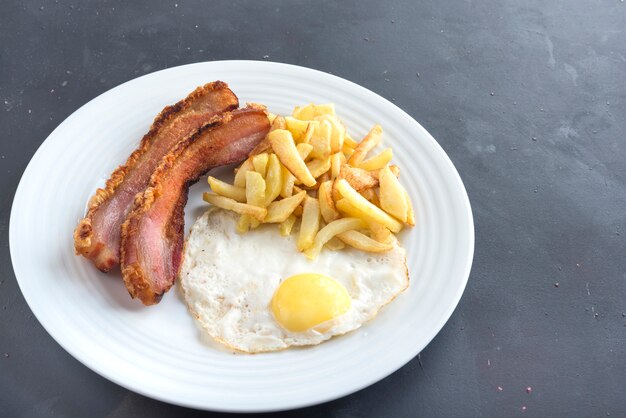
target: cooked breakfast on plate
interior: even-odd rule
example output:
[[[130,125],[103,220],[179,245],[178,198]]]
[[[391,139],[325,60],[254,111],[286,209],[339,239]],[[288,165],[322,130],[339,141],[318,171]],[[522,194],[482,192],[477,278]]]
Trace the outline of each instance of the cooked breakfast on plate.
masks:
[[[195,89],[187,98],[163,110],[126,163],[114,171],[104,189],[98,189],[90,201],[85,218],[80,221],[74,233],[76,252],[91,260],[103,272],[120,263],[123,281],[130,295],[147,305],[157,304],[178,278],[187,306],[204,332],[228,347],[250,353],[280,350],[291,346],[314,345],[357,328],[375,316],[379,310],[407,288],[409,282],[405,251],[395,234],[416,224],[410,197],[398,179],[400,169],[392,163],[393,149],[376,150],[382,142],[383,128],[376,124],[360,142],[353,139],[337,116],[333,104],[297,106],[290,117],[271,114],[263,105],[251,104],[238,110],[238,99],[225,83],[217,81]],[[210,190],[202,198],[212,206],[193,224],[188,238],[184,238],[184,213],[189,187],[214,167],[238,163],[232,183],[209,175]]]

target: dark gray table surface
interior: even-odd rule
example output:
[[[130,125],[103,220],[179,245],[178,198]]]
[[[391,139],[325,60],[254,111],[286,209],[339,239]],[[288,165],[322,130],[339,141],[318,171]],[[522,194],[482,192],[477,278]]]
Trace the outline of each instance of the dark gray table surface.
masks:
[[[626,416],[626,4],[619,0],[516,1],[510,0],[287,2],[171,0],[166,2],[109,0],[100,2],[3,0],[0,15],[0,192],[1,266],[0,287],[0,416],[196,416],[204,413],[161,403],[128,391],[100,377],[67,354],[41,327],[22,298],[11,265],[8,241],[9,214],[16,187],[28,161],[47,135],[78,107],[117,84],[156,70],[192,62],[231,59],[265,59],[310,67],[345,77],[391,100],[418,120],[441,144],[460,172],[472,203],[476,229],[476,248],[472,272],[463,298],[447,325],[420,355],[391,376],[353,395],[319,406],[283,414],[296,416],[567,417]]]

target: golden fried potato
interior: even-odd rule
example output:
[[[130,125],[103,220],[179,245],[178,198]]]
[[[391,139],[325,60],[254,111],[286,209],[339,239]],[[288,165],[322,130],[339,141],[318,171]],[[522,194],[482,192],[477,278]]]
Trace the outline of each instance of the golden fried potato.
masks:
[[[380,207],[386,212],[403,222],[407,221],[408,208],[404,188],[399,182],[397,178],[391,171],[387,165],[381,171],[379,176],[380,190]]]
[[[339,192],[347,201],[351,205],[366,218],[379,222],[395,233],[399,232],[402,228],[402,224],[381,209],[370,202],[361,195],[344,179],[337,179],[335,185]],[[339,202],[336,202],[337,208],[341,210],[339,206]]]
[[[369,172],[365,170],[358,168],[352,167],[346,164],[340,167],[340,173],[338,178],[346,180],[355,190],[360,191],[374,187],[378,186],[378,180]]]
[[[244,214],[240,216],[236,226],[236,230],[239,234],[243,234],[249,231],[250,227],[250,223],[251,219],[250,215],[249,215]]]
[[[241,165],[236,171],[234,182],[234,186],[245,188],[246,186],[246,172],[254,169],[252,162],[252,158],[248,158],[248,159],[244,161]]]
[[[358,218],[349,217],[336,220],[323,227],[315,236],[313,244],[305,251],[305,255],[310,259],[315,259],[319,254],[326,243],[335,236],[344,232],[361,228],[364,224],[362,220]]]
[[[293,227],[297,219],[298,218],[294,215],[292,213],[289,217],[279,224],[279,231],[282,236],[289,236],[291,233]]]
[[[292,135],[294,140],[296,143],[300,142],[305,134],[310,123],[309,121],[300,120],[292,117],[287,116],[285,119],[286,125],[286,129],[290,131]]]
[[[310,154],[313,149],[313,146],[307,143],[298,143],[296,147],[297,150],[299,155],[303,161],[306,161],[309,157]]]
[[[323,120],[319,125],[314,128],[313,134],[309,142],[313,147],[310,155],[315,158],[325,158],[330,156],[331,152],[331,130],[332,128],[330,122]]]
[[[271,145],[267,136],[267,134],[264,139],[250,152],[249,156],[254,156],[262,153],[271,152]],[[273,119],[270,119],[271,123],[270,131],[281,129],[286,129],[286,125],[285,120],[282,116],[277,116]]]
[[[255,171],[248,171],[246,174],[246,203],[256,206],[261,207],[265,207],[265,194],[266,184],[261,174]]]
[[[269,157],[267,153],[262,153],[257,155],[253,156],[252,161],[254,167],[254,171],[255,171],[260,174],[264,178],[265,178],[268,159],[268,157]]]
[[[313,120],[315,117],[327,114],[335,116],[335,109],[334,104],[330,103],[331,104],[310,104],[302,107],[296,106],[292,114],[296,118],[302,120]]]
[[[393,242],[379,242],[355,230],[350,230],[337,235],[337,237],[347,244],[357,249],[364,251],[376,253],[390,251],[393,247]]]
[[[381,142],[382,136],[382,127],[379,125],[375,125],[361,142],[356,147],[353,154],[349,157],[348,164],[356,167],[361,163],[366,156],[368,152],[374,148]]]
[[[286,121],[284,117],[282,116],[277,116],[271,123],[270,131],[272,131],[280,129],[287,129]]]
[[[341,151],[343,146],[344,139],[345,133],[345,128],[337,118],[336,116],[327,115],[324,115],[314,118],[318,121],[328,121],[331,127],[330,136],[330,141],[331,153],[336,153]]]
[[[267,215],[267,209],[244,203],[237,202],[236,200],[207,192],[203,193],[203,200],[215,206],[241,214],[249,215],[255,219],[261,220]]]
[[[345,244],[336,236],[332,238],[324,245],[330,250],[333,251],[337,251],[342,249],[345,248]]]
[[[288,197],[292,196],[295,183],[296,179],[294,175],[285,167],[281,165],[281,168],[283,181],[280,193],[280,197]]]
[[[382,243],[387,243],[392,238],[392,234],[390,230],[377,222],[370,221],[368,223],[368,227],[371,232],[371,237],[375,240]]]
[[[344,146],[342,148],[342,153],[346,159],[349,159],[354,153],[355,149],[348,147],[344,142]]]
[[[222,181],[211,176],[208,176],[208,183],[211,187],[212,191],[218,194],[235,200],[239,202],[246,202],[246,193],[244,187],[238,187]]]
[[[310,161],[306,164],[310,172],[314,178],[317,178],[328,171],[331,167],[331,161],[330,157],[327,157],[323,159],[315,159]]]
[[[320,206],[320,211],[323,218],[325,222],[329,223],[339,218],[339,214],[335,208],[334,202],[332,198],[332,181],[326,181],[321,183],[318,192],[318,198]]]
[[[384,167],[390,162],[393,157],[393,153],[391,148],[388,148],[383,151],[377,155],[361,162],[358,165],[359,168],[364,169],[370,171],[380,169]]]
[[[268,206],[272,202],[280,195],[283,184],[282,167],[276,155],[274,154],[270,154],[268,160],[266,175],[266,179],[265,202],[264,206]]]
[[[336,153],[331,155],[331,179],[333,180],[337,177],[339,176],[341,167],[342,163],[342,156],[344,161],[345,161],[345,156],[340,152]]]
[[[407,204],[408,209],[407,212],[407,224],[412,227],[415,226],[415,220],[414,211],[412,205],[411,200],[405,188],[405,196]]]
[[[398,178],[400,174],[400,170],[398,166],[394,165],[389,165],[389,170]],[[380,173],[382,169],[376,169],[368,172],[377,180],[379,180]]]
[[[276,130],[268,134],[269,139],[273,149],[282,164],[297,178],[303,182],[306,186],[312,186],[316,183],[315,179],[311,174],[303,160],[300,156],[294,142],[290,132],[285,130]]]
[[[304,202],[300,231],[297,242],[297,247],[300,252],[307,250],[313,243],[319,228],[319,223],[320,213],[318,200],[307,196]]]
[[[299,142],[309,144],[313,135],[315,131],[315,130],[319,124],[318,122],[309,122],[309,123],[305,132],[301,138]]]
[[[267,208],[267,214],[263,220],[264,223],[279,223],[285,221],[294,211],[306,197],[306,192],[302,190],[302,192],[284,199],[272,202]]]
[[[346,147],[350,148],[354,150],[357,147],[358,143],[359,142],[355,141],[347,132],[344,135],[344,147]]]
[[[368,188],[370,189],[365,189],[361,191],[360,192],[362,196],[375,205],[380,207],[380,204],[379,197],[374,188]]]

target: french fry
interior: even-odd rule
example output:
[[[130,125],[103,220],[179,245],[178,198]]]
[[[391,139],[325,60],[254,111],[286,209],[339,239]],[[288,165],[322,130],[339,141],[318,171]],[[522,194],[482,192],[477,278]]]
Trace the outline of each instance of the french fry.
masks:
[[[315,159],[311,161],[306,164],[310,172],[314,178],[316,178],[327,172],[331,167],[331,162],[330,157],[323,159]]]
[[[236,230],[238,233],[243,234],[247,232],[250,228],[250,223],[251,219],[250,215],[248,215],[242,214],[244,215],[240,215],[240,217],[237,223]]]
[[[248,158],[236,171],[234,179],[234,186],[245,188],[246,186],[246,172],[254,169],[252,162],[252,158]]]
[[[346,132],[344,135],[344,146],[354,149],[357,147],[358,143]]]
[[[286,220],[300,204],[306,196],[306,192],[302,190],[302,192],[287,198],[277,201],[272,202],[267,208],[267,214],[263,220],[264,223],[280,223]]]
[[[388,166],[391,172],[397,177],[399,177],[400,173],[400,168],[396,165],[390,165]],[[369,171],[372,176],[373,177],[377,180],[379,179],[380,173],[382,169],[377,169],[379,170],[375,170]]]
[[[223,196],[228,197],[235,200],[239,202],[246,202],[246,193],[244,187],[238,187],[222,181],[211,176],[208,177],[208,182],[213,192]]]
[[[283,116],[277,116],[271,123],[270,131],[272,131],[280,129],[287,129],[287,127],[285,119]]]
[[[267,209],[244,203],[237,202],[236,200],[207,192],[203,193],[203,200],[217,207],[236,212],[236,213],[249,215],[255,219],[262,220],[266,215]]]
[[[351,230],[342,233],[336,236],[345,243],[357,249],[364,251],[377,253],[389,251],[393,248],[393,242],[381,243],[355,230]]]
[[[293,111],[292,114],[293,117],[302,120],[307,120],[305,121],[312,120],[315,116],[315,114],[314,105],[311,104],[306,106],[300,107],[301,106],[296,106]]]
[[[286,129],[290,131],[296,143],[300,142],[304,135],[310,123],[307,121],[296,119],[297,118],[287,116],[285,119],[286,125]]]
[[[381,142],[382,136],[382,127],[379,125],[375,125],[360,143],[356,147],[353,154],[349,157],[348,164],[354,166],[358,166],[363,160],[366,156],[368,152],[374,148]]]
[[[327,114],[335,116],[335,109],[334,104],[310,104],[303,107],[296,106],[292,114],[295,118],[302,120],[313,120],[317,116],[319,116]]]
[[[380,169],[384,167],[390,162],[393,157],[393,153],[391,148],[388,148],[383,151],[377,155],[361,162],[358,165],[359,168],[364,169],[370,171]]]
[[[400,168],[389,164],[394,153],[390,147],[368,158],[368,154],[382,141],[382,128],[376,124],[360,142],[354,141],[336,115],[333,104],[309,105],[294,108],[292,116],[283,117],[266,112],[271,124],[270,131],[235,172],[233,185],[210,176],[208,181],[213,193],[204,193],[204,200],[214,205],[240,214],[236,228],[238,233],[244,233],[264,223],[276,223],[282,236],[290,235],[296,222],[300,221],[296,239],[297,248],[312,260],[325,248],[338,251],[348,245],[363,251],[382,252],[392,249],[396,242],[394,234],[405,226],[415,226],[415,216],[408,193],[397,180]]]
[[[303,182],[306,186],[312,186],[316,183],[315,179],[311,174],[306,165],[300,156],[294,142],[290,132],[285,130],[276,130],[268,134],[269,139],[273,149],[282,164],[297,178]]]
[[[392,235],[391,231],[387,228],[377,222],[369,221],[368,226],[371,232],[371,237],[375,240],[382,243],[387,243],[391,239]]]
[[[342,158],[340,158],[344,155],[340,152],[336,153],[331,155],[331,179],[333,180],[337,177],[339,176],[342,163]],[[345,161],[345,156],[344,159]]]
[[[296,145],[296,148],[300,157],[303,161],[306,161],[310,154],[313,149],[313,146],[307,143],[300,143]]]
[[[262,177],[265,178],[268,159],[268,154],[266,153],[262,153],[257,155],[253,156],[252,161],[254,169],[257,173],[261,174]]]
[[[344,179],[338,179],[335,183],[339,192],[356,210],[370,218],[382,224],[395,233],[399,232],[402,228],[402,224],[384,211],[370,202],[361,195]]]
[[[319,217],[320,219],[319,203],[317,199],[307,197],[304,202],[300,231],[297,241],[297,249],[302,252],[308,249],[313,243],[319,228]]]
[[[264,139],[250,152],[250,156],[254,156],[262,153],[271,152],[271,145],[267,136],[267,134]],[[270,131],[281,129],[286,129],[286,125],[285,120],[282,116],[277,116],[275,114],[273,119],[270,118],[271,126]]]
[[[261,207],[265,207],[265,194],[266,184],[261,174],[255,171],[248,171],[246,174],[246,203],[256,206]]]
[[[281,197],[288,197],[292,196],[293,192],[293,188],[296,180],[295,176],[285,167],[281,165],[281,168],[283,181],[280,193]]]
[[[334,153],[340,152],[342,150],[345,136],[345,127],[335,118],[332,123],[331,136],[331,152]]]
[[[406,223],[407,219],[408,208],[404,189],[395,176],[390,170],[388,166],[385,166],[381,171],[379,176],[380,190],[380,205],[383,210],[401,221]]]
[[[327,120],[323,120],[319,125],[315,127],[313,134],[309,142],[313,147],[310,155],[315,158],[325,158],[331,155],[331,150],[331,124]]]
[[[300,142],[303,143],[309,144],[314,132],[316,128],[319,124],[318,122],[309,122],[306,130],[302,137],[301,136]]]
[[[270,154],[268,160],[265,182],[266,180],[265,199],[264,206],[268,206],[272,202],[280,195],[283,184],[283,175],[282,166],[279,161],[277,156],[274,154]]]
[[[342,249],[345,248],[345,244],[336,236],[332,238],[325,244],[326,248],[330,249],[332,251],[337,251]]]
[[[293,227],[297,219],[297,217],[293,214],[289,216],[289,217],[279,224],[279,231],[282,236],[289,236],[291,233]]]
[[[354,149],[349,147],[344,143],[344,145],[342,148],[342,153],[343,153],[345,158],[348,159],[352,156],[355,150]]]
[[[345,133],[345,128],[337,118],[336,116],[326,115],[322,115],[315,118],[319,121],[327,121],[331,124],[330,139],[330,143],[331,153],[336,153],[341,151],[343,146],[344,139]]]
[[[408,209],[407,212],[407,224],[411,227],[415,226],[415,219],[414,212],[410,198],[405,188],[405,196],[407,204]]]
[[[335,236],[344,232],[357,229],[363,226],[364,224],[362,220],[358,218],[349,217],[336,220],[323,227],[315,236],[313,244],[304,252],[308,259],[315,259],[319,254],[326,243]]]
[[[380,205],[379,197],[374,188],[368,188],[370,189],[365,189],[360,192],[362,196],[372,203],[377,206],[381,206]]]
[[[318,185],[322,183],[322,182],[329,181],[330,179],[330,171],[327,171],[317,178]]]
[[[320,211],[323,218],[325,222],[329,223],[339,218],[339,214],[335,208],[334,202],[332,198],[332,181],[326,181],[321,183],[318,192],[318,198],[320,206]]]
[[[340,171],[339,178],[344,179],[357,191],[361,191],[367,189],[378,186],[378,180],[369,172],[365,170],[358,168],[352,167],[346,164],[346,165],[341,166]]]

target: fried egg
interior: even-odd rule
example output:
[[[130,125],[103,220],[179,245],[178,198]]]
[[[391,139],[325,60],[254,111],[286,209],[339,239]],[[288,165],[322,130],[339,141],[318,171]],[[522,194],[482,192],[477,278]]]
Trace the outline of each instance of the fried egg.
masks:
[[[179,280],[187,306],[202,328],[214,339],[231,348],[250,353],[280,350],[293,346],[314,345],[356,329],[376,315],[380,309],[407,288],[409,282],[405,251],[397,241],[391,251],[379,254],[369,253],[347,248],[338,251],[324,250],[313,262],[296,250],[297,232],[287,237],[281,236],[276,225],[264,225],[243,235],[236,233],[237,214],[212,207],[195,222],[186,241]]]

